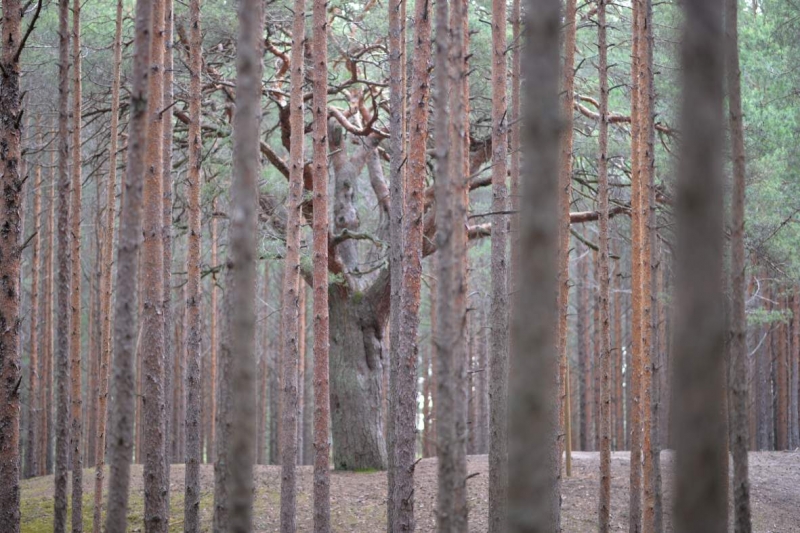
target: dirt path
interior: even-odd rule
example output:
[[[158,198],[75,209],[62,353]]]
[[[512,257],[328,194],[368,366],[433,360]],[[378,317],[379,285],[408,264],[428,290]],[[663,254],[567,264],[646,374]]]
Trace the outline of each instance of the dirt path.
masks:
[[[755,531],[759,533],[800,533],[800,453],[762,453],[750,454]],[[342,533],[377,533],[384,530],[386,478],[384,472],[370,473],[334,473],[332,477],[332,517],[335,531]],[[565,481],[563,487],[563,524],[565,533],[587,533],[596,531],[596,524],[599,457],[597,453],[575,452],[573,456],[573,476]],[[22,532],[36,533],[52,531],[52,476],[23,481],[22,504]],[[259,466],[256,471],[255,527],[258,532],[278,532],[280,481],[280,467]],[[416,472],[416,513],[419,533],[435,531],[434,512],[436,496],[436,460],[423,460],[418,464]],[[488,468],[487,456],[470,456],[468,472],[478,474],[469,480],[470,531],[486,532]],[[628,474],[629,454],[620,451],[612,456],[612,531],[627,531]],[[311,531],[311,467],[301,467],[298,503],[298,531]],[[170,531],[182,531],[183,465],[173,465],[171,487],[173,518],[170,524]],[[142,501],[141,466],[134,466],[129,531],[141,531]],[[213,469],[204,465],[201,478],[204,489],[201,503],[204,531],[209,530],[212,508]],[[672,466],[672,454],[665,452],[662,459],[666,500],[663,508],[670,509],[671,478],[667,474]],[[87,470],[84,475],[86,496],[83,504],[87,510],[91,508],[93,473]],[[92,512],[85,510],[86,525],[89,531]],[[670,517],[665,515],[666,532],[672,532]]]

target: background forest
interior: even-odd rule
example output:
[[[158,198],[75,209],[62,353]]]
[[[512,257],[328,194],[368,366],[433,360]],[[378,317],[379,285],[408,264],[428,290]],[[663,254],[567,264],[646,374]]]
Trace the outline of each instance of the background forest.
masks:
[[[306,5],[305,48],[296,40],[298,0],[154,2],[174,25],[163,32],[163,188],[151,197],[145,184],[140,278],[129,280],[140,298],[130,311],[134,403],[130,452],[135,466],[126,518],[129,530],[164,531],[147,500],[149,419],[145,398],[158,386],[163,401],[164,457],[171,530],[227,529],[226,440],[236,434],[236,376],[249,373],[257,465],[283,465],[256,471],[254,530],[311,530],[311,470],[300,468],[298,487],[286,488],[287,463],[280,458],[287,449],[300,465],[315,465],[315,415],[330,423],[330,461],[335,470],[358,472],[330,480],[333,531],[372,531],[388,518],[391,531],[503,531],[493,505],[498,475],[507,476],[489,446],[497,423],[490,398],[506,397],[512,299],[531,282],[516,268],[519,245],[520,98],[526,99],[532,81],[522,79],[517,66],[525,59],[519,30],[519,0],[451,2],[451,30],[465,47],[448,73],[453,93],[460,93],[459,105],[449,102],[451,117],[438,127],[446,100],[437,95],[436,2],[424,7],[398,0],[315,1]],[[565,452],[563,531],[672,531],[670,456],[659,451],[676,448],[672,408],[684,9],[678,2],[568,2],[561,54],[561,98],[573,92],[568,184],[559,186],[561,320],[558,452]],[[131,272],[118,270],[117,247],[124,249],[123,197],[129,152],[148,127],[133,112],[143,72],[136,69],[135,1],[76,0],[70,11],[71,58],[69,107],[64,108],[59,65],[64,62],[59,26],[66,27],[56,2],[3,3],[24,13],[23,27],[35,19],[19,57],[22,130],[19,460],[22,482],[21,531],[51,531],[55,479],[56,529],[79,506],[66,505],[66,469],[59,475],[59,410],[69,396],[58,379],[62,280],[71,276],[72,450],[64,459],[84,467],[82,527],[100,532],[104,475],[95,488],[94,467],[102,469],[117,369],[112,365],[119,281]],[[738,2],[739,51],[744,148],[747,157],[744,245],[746,261],[746,446],[751,451],[787,451],[800,447],[800,5],[780,0]],[[241,214],[235,181],[244,2],[263,10],[263,27],[253,30],[263,65],[254,102],[247,108],[258,140],[253,368],[237,366],[239,298],[232,273],[240,272],[242,257],[234,249]],[[800,531],[799,497],[789,481],[763,497],[753,488],[755,531]],[[159,284],[148,277],[148,242],[160,240],[163,294],[161,378],[152,378],[148,290]],[[653,152],[637,164],[631,143],[648,121],[636,121],[636,60],[651,65]],[[330,405],[319,416],[315,367],[320,279],[329,311]],[[434,495],[451,449],[456,478],[452,507],[465,520],[437,526]],[[733,160],[726,106],[724,203],[726,250],[733,244]],[[610,462],[610,524],[597,517],[601,437],[607,431]],[[751,474],[760,484],[777,477],[788,459],[751,453]],[[326,119],[316,101],[319,42],[327,41]],[[435,235],[464,206],[463,242]],[[652,162],[652,196],[633,198],[638,173]],[[656,462],[635,475],[624,461],[632,447]],[[461,186],[439,179],[443,142]],[[315,239],[318,205],[323,205],[326,224],[323,262]],[[68,229],[57,205],[69,196],[79,216]],[[652,61],[636,56],[634,40],[650,38]],[[72,268],[61,262],[59,251],[69,230]],[[608,430],[603,430],[602,387],[609,386]],[[651,360],[636,363],[644,327]],[[325,182],[329,206],[318,204],[316,180]],[[651,403],[639,397],[637,380],[648,379]],[[149,222],[163,215],[164,226],[148,241]],[[58,182],[62,170],[72,176],[72,197]],[[597,29],[606,28],[607,57],[601,57]],[[503,27],[503,70],[493,64]],[[633,17],[635,10],[646,10],[647,34]],[[644,261],[648,284],[636,279],[635,264]],[[498,105],[498,76],[509,96]],[[649,233],[648,252],[633,232]],[[459,442],[469,459],[442,443]],[[299,277],[297,288],[289,287],[287,270]],[[610,371],[606,386],[601,365],[607,357]],[[69,169],[58,151],[69,147]],[[291,112],[298,94],[303,114]]]

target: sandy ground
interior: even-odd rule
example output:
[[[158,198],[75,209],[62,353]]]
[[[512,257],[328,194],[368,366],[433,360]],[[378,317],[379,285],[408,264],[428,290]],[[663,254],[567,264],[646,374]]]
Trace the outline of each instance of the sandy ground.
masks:
[[[749,455],[754,513],[754,531],[761,533],[800,533],[800,452],[768,453],[760,452]],[[337,473],[332,474],[332,519],[335,531],[343,533],[376,533],[385,529],[386,473]],[[565,533],[596,532],[597,494],[599,481],[599,454],[587,452],[575,452],[573,456],[573,476],[564,481],[562,514]],[[52,530],[52,476],[23,481],[22,487],[22,532],[37,533]],[[260,466],[256,469],[255,527],[257,531],[274,532],[279,530],[280,467]],[[427,458],[416,466],[416,502],[417,532],[435,532],[434,512],[436,495],[436,460]],[[488,460],[486,456],[469,456],[468,473],[477,475],[469,479],[470,531],[485,532],[487,521]],[[628,481],[629,453],[615,452],[612,458],[612,531],[627,531]],[[299,467],[298,531],[311,531],[311,467]],[[170,531],[183,531],[182,509],[184,470],[183,465],[173,465],[171,479],[171,506],[173,510]],[[141,466],[134,466],[131,498],[129,531],[140,531],[143,510]],[[209,531],[212,513],[213,469],[204,464],[201,475],[203,492],[201,505],[204,531]],[[664,451],[661,462],[664,476],[665,510],[670,508],[672,454]],[[85,471],[84,523],[90,532],[93,471]],[[665,515],[665,531],[672,531],[668,511]]]

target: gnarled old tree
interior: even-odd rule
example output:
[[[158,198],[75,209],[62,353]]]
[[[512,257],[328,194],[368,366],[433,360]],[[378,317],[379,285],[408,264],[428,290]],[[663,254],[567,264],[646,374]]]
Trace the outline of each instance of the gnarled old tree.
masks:
[[[390,276],[384,243],[389,239],[390,188],[383,167],[389,156],[388,132],[382,128],[388,93],[381,83],[363,81],[359,76],[361,65],[383,56],[380,47],[363,44],[339,51],[339,57],[331,57],[331,67],[340,66],[347,70],[345,81],[329,87],[327,113],[332,190],[333,216],[328,235],[328,248],[330,336],[330,390],[333,454],[333,463],[336,469],[385,469],[388,463],[384,417],[382,406],[384,369],[388,362],[388,323],[390,307]],[[279,131],[281,147],[275,146],[262,138],[259,150],[271,167],[288,179],[290,171],[291,126],[287,90],[289,55],[287,49],[266,37],[266,51],[277,58],[278,71],[264,89],[278,108],[277,130],[265,114],[263,131]],[[480,138],[474,126],[469,151],[469,190],[490,186],[490,176],[478,173],[490,161],[492,150],[491,138]],[[259,198],[261,219],[277,235],[286,235],[287,214],[283,204],[284,194],[262,189]],[[433,239],[436,229],[434,186],[429,183],[423,192],[421,206],[423,243],[422,254],[427,257],[437,251]],[[313,217],[312,195],[313,163],[309,160],[304,163],[302,184],[305,196],[300,210],[307,224]],[[209,117],[203,124],[204,137],[211,139],[230,135],[230,130],[219,117]],[[202,74],[215,81],[223,94],[227,79],[208,62]],[[468,239],[489,236],[490,224],[473,224],[468,227]],[[597,211],[571,212],[572,224],[598,220]],[[301,262],[301,275],[307,283],[311,283],[311,269]],[[175,116],[186,125],[192,121],[183,111],[175,110]],[[609,216],[625,213],[626,208],[614,207]],[[312,92],[303,93],[305,105],[311,105]],[[432,143],[429,139],[427,161],[430,167]],[[377,217],[368,212],[369,206],[377,205]],[[204,107],[204,114],[214,112]],[[362,172],[369,178],[361,181]]]

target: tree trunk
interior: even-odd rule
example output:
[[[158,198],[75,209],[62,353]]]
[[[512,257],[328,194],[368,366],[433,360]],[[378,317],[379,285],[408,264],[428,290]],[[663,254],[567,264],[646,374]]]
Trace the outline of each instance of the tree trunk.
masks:
[[[109,461],[111,468],[106,529],[110,531],[120,531],[125,529],[127,521],[128,490],[133,441],[134,389],[133,361],[135,352],[135,338],[136,328],[134,313],[138,307],[136,284],[138,277],[138,263],[137,258],[142,230],[142,179],[145,168],[144,158],[147,131],[148,83],[151,38],[150,27],[152,4],[151,0],[141,0],[136,6],[133,64],[127,164],[123,199],[120,218],[120,230],[117,260],[117,284],[115,311],[114,377],[113,384],[114,397],[113,408],[110,418],[111,435],[109,450]]]
[[[682,55],[683,59],[682,150],[678,178],[677,218],[678,265],[674,395],[677,455],[675,519],[675,529],[687,533],[715,533],[727,531],[727,487],[724,482],[727,463],[723,414],[724,324],[722,313],[723,238],[722,149],[723,126],[722,119],[723,44],[721,0],[689,0],[683,4],[685,16]]]
[[[185,302],[187,323],[187,369],[186,426],[184,520],[185,532],[198,532],[200,525],[200,464],[202,460],[202,448],[201,429],[203,422],[200,412],[203,400],[203,376],[200,372],[203,322],[201,310],[202,300],[200,275],[202,235],[200,202],[201,198],[202,121],[201,103],[202,36],[200,0],[191,0],[189,6],[190,37],[188,70],[189,74],[189,98],[188,165],[186,188],[188,208],[188,241],[186,261],[187,277],[185,292],[186,298]],[[213,427],[212,421],[209,427],[209,450],[213,449],[211,444]],[[215,386],[213,380],[209,392],[213,404]],[[213,343],[210,350],[216,350]]]
[[[164,379],[165,373],[164,304],[163,193],[163,127],[164,39],[165,0],[154,0],[152,18],[151,63],[149,81],[147,152],[147,170],[144,177],[144,194],[142,266],[143,299],[142,334],[143,405],[142,414],[142,448],[144,463],[144,522],[146,530],[152,533],[166,531],[168,522],[166,492],[166,475],[164,464],[166,421]]]
[[[27,415],[26,416],[28,422],[25,457],[24,476],[28,478],[38,475],[39,465],[38,441],[41,437],[39,419],[40,404],[39,339],[40,332],[38,328],[39,308],[39,291],[40,273],[43,269],[40,250],[42,229],[41,218],[41,191],[42,187],[41,164],[36,164],[34,174],[33,218],[34,222],[31,265],[32,271],[31,289],[29,375]],[[37,129],[36,146],[42,146],[42,137],[37,123]]]
[[[587,316],[590,312],[589,299],[589,290],[587,286],[589,282],[588,261],[583,258],[579,258],[577,266],[577,275],[576,286],[578,301],[576,313],[576,331],[578,346],[579,400],[578,404],[580,416],[580,438],[578,443],[580,450],[591,451],[593,442],[592,433],[592,410],[590,406],[593,405],[591,394],[592,390],[591,375],[591,355],[589,346],[590,332],[587,322]],[[586,248],[579,244],[578,255],[583,256]]]
[[[261,112],[260,102],[262,73],[263,3],[259,0],[243,0],[239,6],[239,32],[237,50],[236,108],[234,118],[233,140],[234,154],[231,210],[234,214],[229,227],[230,259],[228,263],[232,281],[231,298],[233,315],[230,320],[231,353],[231,431],[229,446],[230,468],[230,513],[229,532],[251,532],[253,525],[253,468],[256,442],[255,425],[256,409],[255,318],[257,231],[257,198],[260,157],[259,147]]]
[[[262,311],[260,322],[260,329],[261,339],[260,348],[258,396],[259,405],[258,418],[257,457],[257,464],[267,464],[267,443],[266,439],[267,431],[268,398],[269,356],[271,352],[269,340],[270,333],[268,328],[270,312],[269,307],[269,269],[270,263],[268,259],[264,264],[264,270],[262,282],[262,301],[260,307]]]
[[[438,471],[437,526],[439,532],[467,531],[468,517],[466,486],[466,345],[465,341],[466,325],[466,198],[463,191],[467,184],[463,176],[464,140],[466,133],[462,119],[466,104],[460,81],[465,71],[465,41],[464,28],[467,6],[462,0],[456,0],[449,6],[444,1],[436,10],[436,115],[436,165],[438,178],[436,182],[437,259],[437,328],[434,332],[437,368],[437,402],[436,406]],[[505,376],[507,327],[503,327],[508,309],[497,307],[494,318],[503,330],[495,339],[494,368]],[[493,253],[502,253],[501,264],[502,285],[495,285],[497,300],[505,300],[505,232],[504,228],[498,231],[498,242],[493,238]],[[492,206],[505,205],[505,140],[498,151],[503,161],[494,160],[503,167],[502,189]],[[504,44],[505,10],[495,5],[493,12],[494,24],[502,24]],[[505,442],[496,441],[494,459],[505,463]],[[505,125],[502,111],[492,130],[499,129],[505,139]],[[503,90],[492,98],[505,106],[505,80]],[[505,68],[497,75],[493,65],[493,75],[505,77]],[[505,415],[497,421],[505,425]]]
[[[385,325],[376,320],[376,313],[372,302],[361,293],[349,295],[344,289],[333,286],[329,294],[330,332],[330,357],[331,407],[334,467],[343,470],[385,469],[387,465],[386,447],[380,401],[381,394],[383,365],[385,361],[383,342]]]
[[[52,150],[50,156],[51,176],[48,223],[48,245],[45,261],[46,265],[45,298],[45,345],[46,351],[44,363],[45,368],[43,373],[44,389],[43,394],[44,398],[42,403],[44,411],[42,415],[43,428],[41,444],[41,476],[53,472],[53,437],[54,433],[53,414],[53,367],[55,352],[54,318],[55,278],[54,272],[55,266],[56,232],[55,228],[56,220],[56,192],[58,184],[58,178],[56,160],[56,151]]]
[[[561,153],[559,173],[560,192],[559,199],[559,225],[558,272],[559,289],[557,295],[557,304],[559,312],[557,345],[560,359],[558,371],[559,395],[559,420],[563,430],[559,432],[559,460],[565,450],[563,426],[566,422],[564,410],[566,397],[565,392],[566,381],[569,286],[570,206],[572,194],[573,126],[574,72],[576,49],[576,39],[577,23],[576,18],[577,0],[567,0],[566,5],[564,35],[564,62],[561,81],[563,94],[561,104],[564,123],[561,133]]]
[[[218,425],[217,420],[217,399],[220,395],[217,389],[220,381],[218,377],[218,354],[220,342],[218,338],[218,320],[219,316],[218,303],[218,291],[216,275],[210,277],[210,306],[209,313],[210,317],[209,332],[209,365],[210,401],[210,406],[207,447],[207,454],[211,462],[215,461],[216,451],[218,447],[216,443],[217,437],[216,433]],[[211,263],[214,269],[220,268],[218,254],[218,223],[216,217],[212,216],[209,225],[211,252]],[[217,205],[217,197],[212,200],[212,210],[216,211]],[[202,69],[202,42],[201,40],[200,59]],[[202,115],[200,120],[202,136]],[[202,137],[200,147],[202,149]]]
[[[611,365],[611,348],[609,306],[610,291],[609,266],[609,215],[608,166],[608,78],[606,0],[599,0],[597,8],[599,63],[598,68],[600,91],[600,104],[598,174],[598,209],[600,213],[599,226],[599,278],[600,330],[599,349],[601,382],[600,395],[601,408],[599,429],[600,437],[600,483],[599,506],[599,533],[607,533],[610,529],[611,487]]]
[[[178,436],[180,453],[175,455],[180,463],[185,462],[183,424],[178,425],[172,422],[172,415],[176,405],[170,394],[174,389],[179,391],[181,408],[185,397],[182,376],[173,378],[172,368],[177,360],[181,360],[178,366],[182,375],[184,367],[182,354],[184,345],[179,337],[174,344],[172,338],[174,332],[172,294],[173,239],[172,230],[173,206],[173,189],[172,158],[174,94],[173,79],[173,0],[164,0],[164,75],[162,107],[159,111],[162,119],[162,209],[163,215],[162,228],[163,250],[163,310],[164,332],[164,381],[165,399],[164,416],[165,422],[164,475],[168,488],[170,476],[170,466],[172,458],[170,451],[170,435]],[[170,513],[170,490],[165,490],[167,517]]]
[[[793,288],[792,303],[792,340],[790,354],[790,364],[791,368],[790,377],[790,408],[789,412],[791,433],[790,436],[790,447],[793,449],[800,446],[800,421],[799,392],[798,387],[800,383],[798,374],[800,370],[800,292],[796,284]],[[745,400],[744,408],[741,415],[744,416],[743,432],[741,437],[746,449],[746,424],[747,404]],[[746,367],[745,370],[745,379],[742,386],[746,387]]]
[[[287,199],[286,250],[282,296],[283,364],[283,394],[281,440],[281,532],[292,533],[296,528],[296,477],[298,418],[298,367],[300,342],[299,337],[301,333],[298,329],[298,314],[300,275],[299,251],[300,243],[300,225],[304,161],[303,84],[304,76],[305,0],[294,0],[294,19],[292,27],[292,42],[290,64],[290,98],[289,105],[291,137],[289,195]]]
[[[534,0],[526,6],[524,77],[537,80],[528,90],[525,101],[527,112],[522,126],[526,158],[521,187],[519,277],[529,281],[520,285],[513,314],[513,348],[511,380],[509,457],[514,468],[509,471],[509,532],[560,532],[560,464],[558,434],[560,424],[557,391],[558,370],[561,359],[557,346],[561,308],[552,306],[560,289],[554,283],[560,270],[557,261],[560,243],[558,201],[563,191],[559,191],[559,136],[562,119],[559,115],[559,32],[561,25],[560,2],[553,0]]]
[[[329,321],[328,246],[329,221],[328,212],[327,94],[328,88],[328,45],[327,2],[323,0],[314,0],[312,18],[313,35],[312,46],[313,74],[313,112],[314,129],[312,133],[313,151],[313,248],[314,252],[313,273],[313,407],[313,454],[314,476],[313,500],[314,504],[314,528],[316,533],[328,533],[330,529],[330,402],[329,369],[330,336]]]
[[[82,184],[81,123],[82,110],[81,69],[80,0],[74,0],[72,8],[73,23],[72,30],[72,78],[73,95],[72,120],[71,205],[70,213],[71,239],[71,321],[70,329],[71,409],[71,428],[70,432],[71,446],[72,492],[72,533],[81,533],[83,524],[82,515],[82,471],[83,467],[81,449],[82,421],[82,393],[81,378],[82,368],[81,345],[81,324],[82,320],[81,289],[82,272],[81,263],[81,231],[80,227],[82,205],[81,192]]]
[[[0,394],[0,425],[3,429],[0,441],[0,502],[0,529],[13,533],[20,532],[20,470],[19,451],[20,431],[19,427],[21,367],[21,355],[19,350],[20,316],[21,226],[22,191],[23,179],[20,167],[22,163],[21,142],[21,109],[19,49],[21,45],[21,21],[23,10],[19,0],[3,0],[2,46],[0,50],[0,65],[2,69],[2,87],[0,91],[0,141],[3,147],[3,156],[0,160],[0,184],[4,192],[0,209],[4,229],[0,234],[0,274],[3,278],[4,288],[0,293],[0,376],[3,384]]]
[[[786,450],[788,446],[788,383],[787,360],[788,349],[787,344],[788,336],[786,323],[782,321],[777,328],[778,341],[777,345],[776,366],[776,381],[775,386],[777,399],[776,420],[776,445],[775,449],[778,451]],[[781,306],[785,308],[786,299],[781,297]]]
[[[106,435],[109,368],[112,352],[111,323],[112,280],[113,252],[116,199],[117,152],[119,123],[121,52],[122,28],[122,0],[118,0],[116,6],[115,33],[113,45],[113,75],[112,84],[111,131],[108,176],[106,187],[106,205],[101,274],[100,303],[102,327],[101,331],[99,390],[97,413],[98,426],[96,446],[96,463],[93,522],[93,532],[101,531],[104,471],[105,465]]]
[[[59,0],[59,112],[58,135],[58,207],[57,214],[58,250],[57,254],[58,274],[56,340],[55,359],[57,363],[55,476],[54,481],[54,533],[63,533],[67,527],[67,483],[69,464],[70,388],[70,362],[69,351],[70,331],[71,263],[70,224],[70,178],[68,170],[69,160],[68,116],[69,98],[69,43],[70,37],[68,28],[69,0]]]
[[[489,482],[489,533],[498,533],[505,530],[506,512],[505,496],[508,479],[507,419],[509,330],[508,323],[509,314],[507,261],[507,238],[506,217],[498,214],[492,217],[491,254],[490,381],[490,434],[489,461],[490,465]],[[492,5],[492,212],[501,213],[507,210],[507,137],[506,66],[506,4],[504,0],[493,0]]]

